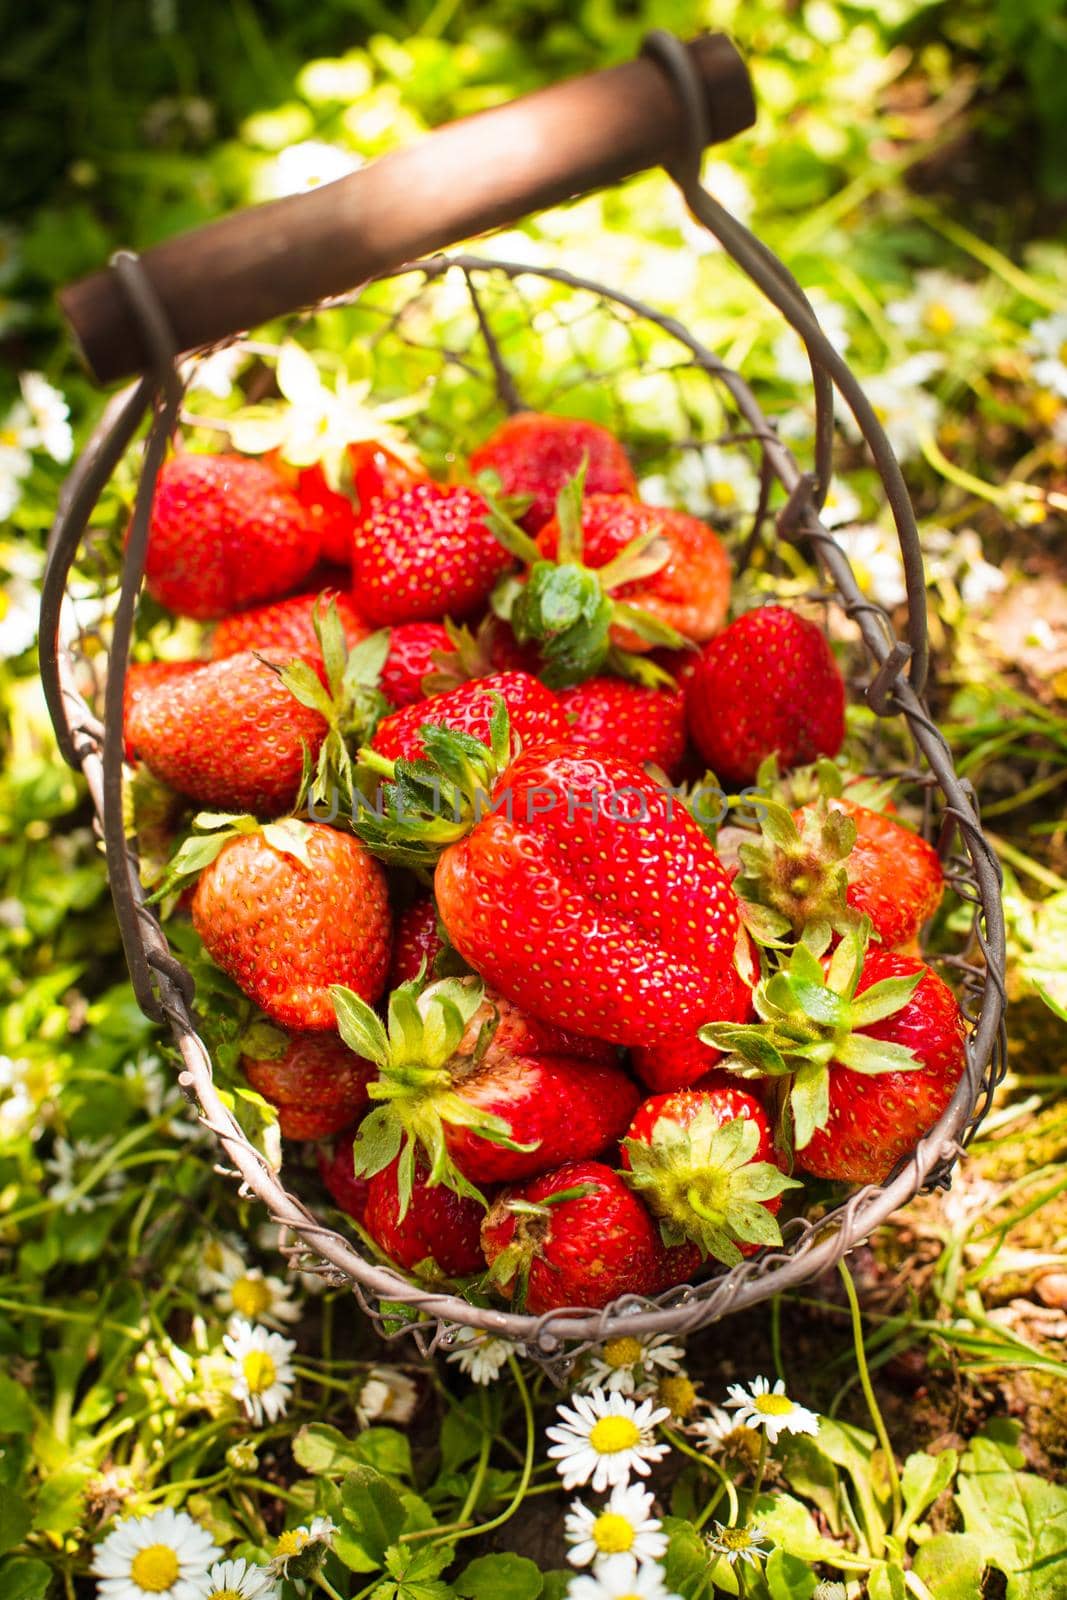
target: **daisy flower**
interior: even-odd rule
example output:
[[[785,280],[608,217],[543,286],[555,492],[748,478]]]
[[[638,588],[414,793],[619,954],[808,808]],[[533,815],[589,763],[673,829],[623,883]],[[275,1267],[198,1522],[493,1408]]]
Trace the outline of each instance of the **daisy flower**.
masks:
[[[565,1537],[571,1546],[567,1557],[574,1566],[582,1567],[621,1554],[629,1555],[639,1561],[654,1560],[662,1556],[667,1548],[667,1536],[662,1530],[660,1521],[652,1514],[653,1500],[651,1493],[637,1485],[616,1484],[605,1508],[598,1511],[576,1499],[565,1519]]]
[[[364,165],[361,158],[349,151],[325,141],[307,140],[289,146],[281,151],[257,184],[257,198],[272,199],[305,192],[349,175]]]
[[[554,1441],[547,1455],[556,1460],[556,1469],[568,1490],[591,1482],[595,1492],[629,1480],[632,1473],[647,1477],[652,1463],[668,1454],[669,1445],[654,1441],[653,1429],[670,1415],[666,1407],[656,1408],[650,1398],[639,1403],[620,1394],[594,1390],[590,1395],[573,1395],[573,1407],[562,1404],[557,1408],[563,1424],[547,1429],[548,1437]]]
[[[890,322],[911,337],[930,336],[936,339],[945,339],[957,332],[978,329],[985,322],[987,313],[981,292],[974,284],[937,269],[917,273],[913,291],[910,295],[887,305],[886,314]]]
[[[681,1371],[663,1373],[654,1384],[642,1387],[638,1392],[640,1398],[653,1397],[659,1405],[667,1407],[674,1419],[682,1422],[702,1407],[703,1402],[696,1387],[685,1372]]]
[[[200,1600],[201,1592],[198,1582],[207,1567],[222,1554],[206,1530],[185,1513],[164,1508],[149,1516],[125,1519],[98,1545],[90,1570],[98,1579],[99,1600]]]
[[[19,656],[31,646],[37,637],[40,605],[40,592],[33,583],[17,575],[8,575],[0,589],[0,658],[9,659]]]
[[[927,562],[928,583],[947,582],[957,587],[962,603],[969,609],[977,609],[1003,590],[1009,581],[1005,572],[985,559],[983,545],[976,531],[969,528],[953,530],[930,528],[923,531],[923,547]]]
[[[793,386],[803,386],[811,384],[811,370],[805,346],[793,329],[787,326],[777,337],[771,350],[779,378],[786,384]],[[845,308],[839,303],[817,293],[809,296],[814,312],[826,337],[837,352],[843,354],[848,350],[850,342]]]
[[[183,375],[186,379],[188,389],[205,392],[219,399],[227,399],[232,392],[235,380],[247,359],[245,352],[239,345],[231,345],[212,352],[205,356],[193,358],[183,365]]]
[[[767,1378],[758,1376],[747,1389],[741,1385],[729,1385],[727,1409],[736,1409],[738,1422],[756,1429],[763,1428],[770,1444],[774,1445],[782,1432],[817,1435],[820,1421],[816,1414],[794,1402],[786,1395],[784,1381],[780,1379],[772,1386]]]
[[[860,513],[861,503],[859,495],[845,482],[836,478],[831,483],[823,506],[820,512],[820,519],[824,527],[832,529],[854,522]]]
[[[662,1570],[657,1564],[646,1562],[639,1565],[632,1556],[617,1555],[599,1564],[594,1575],[582,1574],[573,1577],[566,1592],[565,1600],[678,1600],[678,1596],[667,1589]]]
[[[280,1592],[275,1578],[268,1570],[240,1558],[215,1564],[201,1581],[202,1586],[198,1591],[198,1600],[279,1600]]]
[[[1027,351],[1038,358],[1034,361],[1032,375],[1039,387],[1067,400],[1067,313],[1058,313],[1038,320],[1031,325]]]
[[[752,1524],[745,1527],[728,1527],[716,1522],[713,1534],[708,1536],[708,1546],[710,1550],[727,1561],[730,1566],[740,1563],[756,1566],[766,1557],[769,1540],[759,1525]]]
[[[226,1281],[216,1292],[215,1303],[221,1312],[276,1328],[300,1319],[301,1309],[293,1303],[289,1287],[278,1278],[265,1276],[260,1268],[247,1266],[239,1260],[223,1268],[222,1274]]]
[[[481,1385],[488,1385],[496,1379],[507,1362],[511,1347],[507,1341],[495,1338],[475,1328],[465,1327],[459,1330],[455,1337],[456,1347],[447,1356],[448,1361],[457,1364],[461,1371],[475,1383]]]
[[[332,1545],[333,1537],[337,1530],[330,1518],[321,1516],[313,1519],[309,1525],[287,1530],[280,1535],[276,1542],[274,1554],[268,1564],[268,1570],[272,1576],[288,1577],[290,1564],[299,1564],[302,1571],[316,1564]]]
[[[741,449],[710,445],[698,450],[683,450],[665,472],[651,475],[640,480],[639,493],[644,503],[666,507],[682,506],[692,514],[721,520],[752,512],[757,504],[759,476],[748,455]]]
[[[655,1382],[660,1373],[665,1375],[677,1373],[685,1352],[682,1347],[671,1344],[668,1335],[655,1335],[643,1342],[632,1336],[622,1336],[607,1341],[598,1354],[591,1357],[589,1367],[579,1387],[585,1391],[596,1388],[632,1395],[640,1382]]]
[[[896,534],[875,524],[859,524],[835,529],[833,538],[847,556],[860,589],[865,597],[889,610],[904,603],[907,597],[903,562]]]
[[[56,462],[62,464],[69,462],[73,453],[73,436],[69,421],[69,408],[63,394],[50,384],[41,373],[29,371],[19,375],[21,398],[8,414],[4,430],[17,429],[17,444],[24,450],[42,450]]]
[[[413,1380],[395,1367],[375,1367],[370,1370],[360,1389],[356,1405],[356,1416],[361,1426],[366,1427],[373,1422],[384,1421],[394,1425],[403,1425],[410,1422],[415,1412],[418,1390]]]
[[[862,387],[898,458],[905,461],[919,455],[922,437],[934,433],[941,414],[941,405],[938,398],[922,387],[943,365],[942,357],[932,352],[923,352],[912,356],[890,370],[862,379]],[[842,414],[845,430],[856,440],[861,436],[850,411],[845,409]]]
[[[708,1454],[712,1454],[722,1452],[728,1439],[739,1430],[739,1424],[736,1418],[721,1406],[713,1406],[707,1415],[694,1422],[688,1430],[689,1435],[697,1439]]]
[[[291,1357],[296,1348],[295,1342],[259,1326],[253,1326],[242,1318],[234,1317],[222,1342],[233,1363],[231,1395],[243,1404],[250,1419],[259,1426],[285,1415],[294,1380]]]
[[[52,1155],[44,1162],[45,1169],[54,1180],[47,1189],[48,1198],[68,1214],[92,1212],[100,1204],[114,1198],[125,1185],[124,1175],[116,1170],[105,1173],[94,1186],[95,1192],[81,1192],[80,1188],[85,1176],[105,1149],[105,1141],[76,1140],[72,1143],[61,1137],[56,1139]]]
[[[204,1241],[197,1241],[193,1251],[196,1271],[196,1287],[201,1294],[212,1295],[227,1290],[231,1281],[246,1271],[246,1264],[235,1240],[220,1236],[213,1236]]]

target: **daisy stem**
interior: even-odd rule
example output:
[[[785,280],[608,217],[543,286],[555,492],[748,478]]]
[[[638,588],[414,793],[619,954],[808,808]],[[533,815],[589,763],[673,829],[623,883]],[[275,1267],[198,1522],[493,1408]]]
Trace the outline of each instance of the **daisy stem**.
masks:
[[[533,1471],[536,1437],[535,1424],[530,1394],[519,1363],[514,1354],[508,1354],[508,1363],[522,1402],[526,1429],[526,1445],[522,1473],[513,1497],[501,1513],[491,1521],[460,1531],[455,1535],[456,1539],[488,1533],[507,1522],[520,1507],[526,1494]]]
[[[466,1497],[457,1519],[459,1524],[466,1525],[477,1506],[484,1482],[492,1444],[492,1434],[489,1427],[488,1396],[484,1388],[479,1390],[479,1411],[483,1435],[477,1462]]]
[[[319,1587],[333,1600],[344,1600],[338,1591],[329,1581],[321,1571],[316,1571],[314,1575],[314,1580]]]
[[[769,1454],[769,1443],[768,1436],[765,1430],[761,1430],[759,1453],[753,1483],[746,1502],[745,1525],[749,1524],[753,1518],[756,1502],[761,1490]]]
[[[872,1422],[885,1458],[892,1503],[892,1528],[896,1528],[901,1520],[903,1509],[901,1486],[895,1458],[883,1417],[874,1392],[866,1357],[860,1308],[854,1282],[846,1263],[842,1260],[839,1264],[839,1270],[849,1303],[852,1331],[859,1378]]]
[[[708,1459],[703,1464],[716,1474],[720,1481],[720,1486],[708,1502],[694,1523],[694,1527],[698,1530],[704,1527],[717,1508],[724,1494],[728,1497],[729,1523],[734,1524],[737,1518],[738,1504],[736,1489],[731,1479],[715,1461]]]

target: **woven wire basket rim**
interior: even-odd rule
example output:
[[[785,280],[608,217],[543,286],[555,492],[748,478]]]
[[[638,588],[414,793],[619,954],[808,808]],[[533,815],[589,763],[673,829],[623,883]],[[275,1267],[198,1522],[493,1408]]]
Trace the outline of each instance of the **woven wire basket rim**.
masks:
[[[884,1185],[863,1187],[815,1223],[798,1218],[786,1224],[784,1248],[767,1250],[696,1286],[680,1286],[656,1298],[627,1296],[602,1309],[568,1308],[535,1316],[473,1304],[455,1293],[434,1290],[364,1258],[349,1239],[320,1222],[247,1139],[215,1087],[211,1057],[195,1025],[191,978],[172,953],[140,886],[136,853],[123,842],[124,861],[115,867],[115,806],[122,787],[107,760],[122,743],[107,731],[114,705],[120,708],[123,671],[109,676],[105,721],[102,726],[78,688],[73,653],[57,636],[64,584],[79,540],[71,544],[71,527],[87,522],[97,493],[131,440],[154,389],[148,378],[113,399],[64,490],[42,608],[42,665],[64,751],[83,768],[109,850],[109,866],[136,992],[144,1010],[169,1024],[184,1065],[179,1080],[232,1165],[217,1169],[239,1180],[242,1192],[257,1197],[290,1240],[282,1246],[291,1263],[351,1287],[359,1305],[388,1339],[411,1334],[425,1354],[467,1327],[509,1339],[549,1366],[620,1333],[683,1335],[810,1279],[833,1265],[923,1188],[946,1182],[952,1165],[976,1128],[1003,1073],[1004,937],[996,859],[983,835],[969,787],[956,776],[947,746],[902,670],[909,659],[884,612],[862,596],[843,549],[817,519],[814,476],[803,474],[765,417],[746,380],[728,368],[675,318],[659,314],[633,297],[561,268],[457,254],[410,263],[375,283],[418,272],[428,285],[452,269],[463,273],[487,343],[498,387],[511,410],[516,398],[503,389],[500,354],[473,285],[479,273],[540,277],[574,291],[587,291],[656,325],[689,350],[695,365],[724,386],[763,452],[764,465],[790,497],[776,521],[783,538],[803,533],[833,583],[844,612],[857,624],[876,671],[867,699],[881,715],[902,714],[929,775],[945,796],[941,845],[947,855],[950,834],[959,831],[969,860],[953,881],[976,906],[975,935],[982,959],[981,1005],[967,1042],[966,1070],[942,1118]],[[172,366],[156,410],[137,504],[146,528],[154,479],[181,401],[182,388]],[[134,606],[140,581],[124,571],[122,599]],[[950,962],[975,978],[979,968],[958,958]],[[357,303],[366,286],[337,303]],[[406,1320],[399,1307],[410,1307],[418,1320]],[[125,913],[117,887],[129,891]],[[46,646],[55,637],[54,662]]]

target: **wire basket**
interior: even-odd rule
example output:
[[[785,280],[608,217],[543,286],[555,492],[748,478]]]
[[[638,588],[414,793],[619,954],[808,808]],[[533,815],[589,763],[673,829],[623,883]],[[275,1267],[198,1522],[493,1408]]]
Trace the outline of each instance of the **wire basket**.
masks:
[[[946,1184],[1005,1070],[1003,1030],[1005,941],[997,860],[982,832],[971,787],[954,772],[951,755],[922,698],[927,668],[925,593],[918,533],[900,470],[874,413],[785,268],[699,185],[699,156],[707,137],[690,55],[672,36],[659,34],[647,45],[678,94],[690,136],[669,167],[691,211],[800,333],[811,359],[816,408],[814,472],[803,472],[766,417],[748,384],[671,317],[570,271],[463,254],[417,260],[317,309],[347,319],[346,336],[360,340],[377,370],[410,393],[424,385],[428,401],[411,434],[431,460],[484,436],[503,415],[523,408],[592,416],[631,442],[639,475],[684,476],[692,504],[709,443],[750,462],[755,506],[726,530],[738,566],[755,561],[770,583],[780,541],[801,540],[826,583],[814,598],[850,622],[859,640],[852,681],[878,719],[896,719],[913,754],[903,775],[941,857],[949,887],[972,913],[956,954],[934,958],[954,983],[970,1025],[964,1074],[941,1120],[882,1186],[866,1186],[813,1222],[797,1217],[783,1227],[784,1245],[653,1300],[630,1296],[599,1310],[576,1307],[533,1316],[486,1307],[412,1280],[364,1255],[359,1240],[328,1226],[249,1141],[218,1093],[209,1053],[197,1030],[192,979],[172,952],[141,886],[137,854],[123,827],[122,715],[125,672],[139,593],[156,475],[183,410],[183,366],[151,280],[134,257],[119,256],[112,266],[153,358],[153,372],[113,398],[66,484],[53,533],[42,603],[41,669],[62,752],[86,777],[104,843],[116,911],[136,997],[147,1016],[168,1025],[183,1064],[179,1081],[225,1154],[220,1170],[266,1206],[291,1264],[350,1288],[360,1308],[387,1339],[411,1336],[426,1355],[467,1327],[510,1340],[548,1368],[562,1373],[583,1349],[621,1334],[683,1336],[825,1272],[921,1190]],[[899,535],[909,601],[906,640],[897,637],[887,614],[862,596],[843,550],[818,518],[830,481],[835,387],[849,407],[874,459]],[[80,624],[70,582],[95,507],[151,405],[153,409],[125,557],[103,568],[90,627]]]

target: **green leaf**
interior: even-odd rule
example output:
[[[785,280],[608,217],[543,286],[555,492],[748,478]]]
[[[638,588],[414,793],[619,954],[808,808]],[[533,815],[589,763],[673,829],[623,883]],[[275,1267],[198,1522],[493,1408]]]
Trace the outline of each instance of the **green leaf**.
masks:
[[[819,1063],[812,1063],[801,1068],[794,1076],[790,1097],[790,1101],[795,1123],[795,1141],[797,1149],[803,1149],[810,1141],[816,1129],[824,1126],[829,1118],[829,1077],[827,1069]]]
[[[388,1105],[375,1108],[359,1123],[353,1142],[353,1167],[357,1175],[370,1177],[385,1169],[399,1155],[403,1134],[402,1124]],[[408,1149],[413,1148],[409,1140]]]
[[[909,976],[883,979],[870,986],[852,1000],[849,1009],[851,1025],[855,1028],[868,1026],[893,1014],[907,1004],[924,976],[923,971]]]
[[[357,1459],[386,1476],[412,1482],[414,1475],[411,1448],[407,1437],[396,1429],[387,1427],[370,1427],[361,1432],[353,1442],[354,1452]]]
[[[908,1046],[860,1033],[853,1033],[841,1042],[836,1048],[836,1059],[851,1070],[869,1075],[877,1075],[887,1072],[906,1071],[914,1069],[921,1065],[914,1051]]]
[[[26,1434],[32,1431],[34,1424],[33,1409],[26,1389],[6,1374],[0,1373],[0,1435]]]
[[[966,1532],[981,1541],[987,1564],[998,1568],[1008,1578],[1006,1600],[1061,1600],[1067,1564],[1067,1488],[1046,1481],[1011,1464],[1018,1454],[1012,1435],[998,1436],[989,1429],[974,1439],[963,1460],[955,1494]]]
[[[871,1567],[867,1580],[868,1600],[906,1600],[905,1576],[902,1568],[898,1564],[879,1561]]]
[[[935,1600],[973,1600],[982,1593],[982,1579],[987,1565],[982,1540],[972,1534],[942,1533],[934,1536],[920,1546],[913,1560],[913,1570],[930,1591]]]
[[[708,1573],[709,1553],[706,1544],[691,1523],[675,1517],[665,1517],[663,1521],[663,1529],[668,1535],[668,1547],[662,1561],[667,1588],[687,1600],[698,1591],[706,1592],[705,1581]]]
[[[342,1511],[346,1524],[356,1537],[360,1546],[377,1565],[383,1565],[386,1551],[398,1538],[405,1520],[404,1508],[398,1494],[381,1474],[369,1465],[359,1465],[346,1475],[342,1484]]]
[[[14,1557],[0,1563],[0,1593],[4,1600],[44,1600],[52,1580],[52,1572],[45,1563],[34,1558]]]
[[[310,870],[312,865],[308,852],[308,843],[310,836],[310,830],[308,824],[295,817],[288,817],[279,821],[265,823],[262,828],[263,837],[272,848],[295,859],[306,868]]]
[[[346,1044],[359,1055],[382,1066],[389,1060],[389,1041],[381,1021],[363,999],[344,986],[332,984],[330,991],[339,1031]]]
[[[912,1526],[921,1518],[924,1512],[952,1482],[958,1469],[959,1460],[956,1450],[946,1449],[935,1456],[924,1452],[917,1452],[907,1457],[901,1473],[901,1486],[904,1504],[904,1516],[901,1523],[894,1531],[896,1537],[902,1541],[906,1539]]]
[[[477,1557],[469,1563],[453,1582],[455,1592],[467,1600],[538,1600],[543,1586],[541,1574],[534,1562],[520,1555],[505,1552]]]
[[[440,1580],[439,1575],[453,1558],[453,1546],[430,1546],[424,1545],[394,1545],[387,1551],[384,1565],[394,1582],[384,1582],[373,1589],[374,1600],[451,1600],[454,1592],[450,1586]]]
[[[810,1563],[779,1547],[772,1550],[767,1560],[764,1573],[771,1600],[810,1600],[818,1581]]]
[[[850,1476],[852,1484],[852,1495],[867,1535],[868,1547],[877,1549],[886,1531],[889,1510],[888,1487],[884,1480],[884,1472],[879,1476],[875,1470],[880,1460],[876,1438],[864,1429],[823,1416],[820,1421],[818,1444],[827,1457]]]
[[[33,1522],[31,1511],[24,1501],[5,1485],[0,1484],[0,1555],[5,1553],[21,1543]]]
[[[293,1455],[299,1465],[314,1475],[333,1475],[342,1476],[360,1463],[360,1456],[357,1452],[358,1440],[349,1440],[337,1429],[325,1423],[315,1423],[303,1427],[295,1436],[292,1446]]]
[[[810,1511],[796,1497],[783,1493],[767,1493],[760,1496],[757,1502],[755,1519],[775,1544],[799,1559],[810,1562],[823,1562],[838,1567],[840,1558],[845,1557],[847,1565],[852,1559],[844,1549],[821,1535]]]
[[[329,692],[323,685],[317,672],[306,661],[296,660],[285,667],[280,674],[280,682],[300,704],[307,708],[318,712],[327,722],[332,721],[335,714],[334,702]]]

